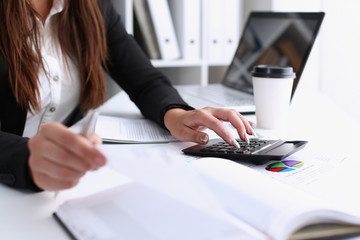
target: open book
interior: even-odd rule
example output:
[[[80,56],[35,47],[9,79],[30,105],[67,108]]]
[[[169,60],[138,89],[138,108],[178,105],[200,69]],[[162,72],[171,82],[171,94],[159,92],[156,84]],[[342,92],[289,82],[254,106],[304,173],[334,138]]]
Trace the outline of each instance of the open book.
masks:
[[[339,236],[354,235],[360,236],[360,216],[355,215],[346,210],[318,198],[281,182],[277,181],[234,162],[220,159],[208,158],[194,163],[198,169],[200,174],[216,194],[227,211],[239,219],[248,223],[267,235],[271,239],[319,239]],[[218,172],[221,168],[221,174]]]
[[[111,145],[99,147],[107,157],[110,165],[122,174],[134,179],[134,182],[84,198],[71,200],[60,206],[55,214],[57,218],[72,234],[75,239],[212,239],[321,239],[321,237],[328,237],[360,235],[360,217],[346,210],[342,209],[316,197],[271,178],[235,162],[217,158],[204,158],[188,164],[184,161],[178,161],[165,150],[158,154],[156,145],[147,159],[140,158],[135,152],[119,156]]]
[[[143,118],[126,118],[109,116],[99,115],[97,121],[95,131],[103,140],[104,142],[113,143],[161,143],[168,142],[177,141],[169,132],[159,126],[154,122],[150,120]]]

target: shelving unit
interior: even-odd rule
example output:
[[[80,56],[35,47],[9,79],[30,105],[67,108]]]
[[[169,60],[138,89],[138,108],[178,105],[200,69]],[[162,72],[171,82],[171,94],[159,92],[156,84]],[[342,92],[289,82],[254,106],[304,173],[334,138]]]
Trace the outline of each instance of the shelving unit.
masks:
[[[219,82],[222,78],[228,65],[230,64],[231,58],[215,62],[207,60],[207,52],[208,46],[203,36],[206,36],[207,31],[206,27],[203,27],[199,30],[202,36],[201,47],[201,56],[199,60],[185,60],[181,59],[175,60],[152,60],[153,65],[166,75],[174,85],[191,84],[207,85],[209,83]],[[115,7],[122,17],[123,23],[129,33],[133,35],[134,29],[134,19],[133,0],[112,0]],[[203,10],[201,25],[205,26],[204,22],[208,21],[208,14]],[[241,24],[238,25],[242,27],[242,14],[241,14],[237,18]],[[202,0],[202,8],[205,6],[203,2],[209,0]],[[242,13],[240,9],[238,13]],[[239,35],[241,32],[239,28]],[[240,5],[242,8],[242,3]],[[224,0],[217,0],[220,1]]]

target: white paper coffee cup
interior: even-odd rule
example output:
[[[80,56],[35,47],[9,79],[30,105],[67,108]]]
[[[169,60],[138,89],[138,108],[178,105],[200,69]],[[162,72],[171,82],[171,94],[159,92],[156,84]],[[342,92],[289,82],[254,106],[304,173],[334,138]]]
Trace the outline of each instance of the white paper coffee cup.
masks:
[[[293,83],[295,76],[292,67],[271,66],[265,65],[258,65],[253,68],[252,75],[256,113],[256,127],[267,129],[279,129],[287,124],[288,113]]]

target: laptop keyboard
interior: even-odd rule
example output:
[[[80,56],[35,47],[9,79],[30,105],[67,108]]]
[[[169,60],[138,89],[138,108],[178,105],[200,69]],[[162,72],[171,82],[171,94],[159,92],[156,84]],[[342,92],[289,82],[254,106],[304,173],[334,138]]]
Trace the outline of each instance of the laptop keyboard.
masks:
[[[221,103],[223,103],[228,106],[233,106],[250,105],[254,104],[253,99],[248,97],[250,96],[239,91],[235,93],[228,91],[225,90],[227,89],[220,88],[217,86],[214,88],[210,85],[205,87],[197,86],[191,87],[187,87],[184,91],[194,96],[205,99],[211,99],[212,102]],[[202,97],[202,96],[206,96],[207,97]]]

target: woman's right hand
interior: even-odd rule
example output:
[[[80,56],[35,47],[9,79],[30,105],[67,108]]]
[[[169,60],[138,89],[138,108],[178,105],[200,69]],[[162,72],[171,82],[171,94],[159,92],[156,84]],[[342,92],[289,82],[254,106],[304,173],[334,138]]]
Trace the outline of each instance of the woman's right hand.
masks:
[[[88,139],[80,135],[71,132],[68,128],[61,124],[57,123],[49,123],[42,126],[40,130],[36,136],[28,141],[28,146],[30,151],[29,164],[31,175],[36,185],[40,188],[44,190],[54,191],[71,188],[77,184],[82,176],[88,171],[97,169],[105,164],[106,160],[103,154],[94,147],[94,142],[100,142],[99,138],[94,135]]]

